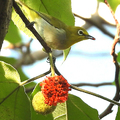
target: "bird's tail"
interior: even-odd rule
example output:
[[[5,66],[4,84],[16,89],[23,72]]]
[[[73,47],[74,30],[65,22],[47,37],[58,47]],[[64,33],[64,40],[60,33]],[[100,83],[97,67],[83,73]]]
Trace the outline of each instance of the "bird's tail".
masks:
[[[35,38],[33,34],[32,35],[31,31],[29,31],[24,23],[17,13],[16,13],[14,9],[13,8],[12,15],[12,20],[16,26],[30,37]],[[14,1],[19,5],[19,6],[26,17],[30,22],[34,22],[34,16],[37,14],[33,11],[35,10],[33,10],[22,2],[23,1],[17,0]]]
[[[19,0],[15,0],[22,8],[27,15],[30,21],[33,22],[35,18],[39,17],[38,13],[34,10],[29,7],[21,1]]]

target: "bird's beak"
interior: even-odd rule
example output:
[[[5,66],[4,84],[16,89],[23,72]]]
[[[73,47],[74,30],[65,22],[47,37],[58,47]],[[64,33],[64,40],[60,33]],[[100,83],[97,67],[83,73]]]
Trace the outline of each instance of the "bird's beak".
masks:
[[[86,40],[87,39],[90,39],[95,40],[95,38],[89,35],[85,35]]]

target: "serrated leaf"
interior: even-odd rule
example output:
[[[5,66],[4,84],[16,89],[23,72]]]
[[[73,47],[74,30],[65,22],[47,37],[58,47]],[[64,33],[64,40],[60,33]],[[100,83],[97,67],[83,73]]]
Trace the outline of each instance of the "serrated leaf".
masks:
[[[70,51],[71,47],[69,48],[68,48],[64,50],[63,49],[64,61],[65,61]]]
[[[24,90],[23,86],[20,86],[20,78],[18,72],[10,65],[4,62],[0,61],[0,79],[1,77],[0,82],[0,120],[28,120],[32,119],[29,117],[31,116],[30,113],[30,105],[29,100],[24,91]]]
[[[14,44],[19,43],[23,40],[22,39],[19,32],[17,27],[14,25],[13,21],[10,21],[10,23],[9,27],[8,32],[5,37],[5,40],[9,41],[9,42]]]
[[[117,115],[115,120],[120,120],[120,107],[118,107]]]
[[[114,12],[115,12],[115,11],[117,7],[120,3],[120,0],[107,0],[110,5],[110,6]],[[104,2],[104,0],[97,0],[100,2]]]

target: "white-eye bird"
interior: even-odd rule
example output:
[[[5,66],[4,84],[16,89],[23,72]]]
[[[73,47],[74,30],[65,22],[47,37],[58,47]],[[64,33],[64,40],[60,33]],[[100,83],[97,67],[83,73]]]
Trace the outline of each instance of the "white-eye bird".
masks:
[[[20,1],[18,0],[15,1],[20,4],[22,8],[26,13],[28,16],[30,20],[30,21],[34,22],[34,26],[37,31],[40,35],[50,48],[54,49],[63,50],[64,50],[70,47],[74,44],[83,40],[90,39],[95,40],[95,38],[89,35],[87,31],[83,28],[82,27],[70,26],[67,25],[58,19],[49,15],[40,12],[40,13],[30,8]]]

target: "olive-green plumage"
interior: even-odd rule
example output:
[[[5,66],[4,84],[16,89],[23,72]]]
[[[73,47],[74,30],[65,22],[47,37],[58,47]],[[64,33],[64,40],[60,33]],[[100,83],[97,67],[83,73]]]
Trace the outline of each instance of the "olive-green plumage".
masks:
[[[26,13],[27,14],[28,14],[30,22],[34,22],[35,23],[34,26],[37,31],[40,35],[50,48],[55,49],[62,50],[66,49],[70,47],[74,44],[78,42],[83,40],[90,39],[95,40],[95,38],[89,35],[87,31],[83,28],[74,26],[68,26],[61,21],[56,18],[51,16],[44,13],[39,13],[36,11],[28,7],[24,4],[18,0],[17,1],[22,7]]]

